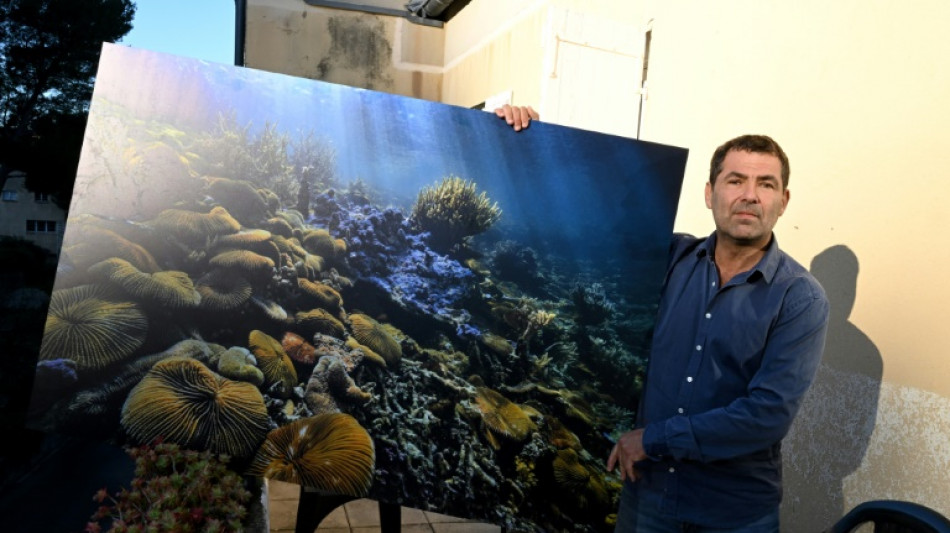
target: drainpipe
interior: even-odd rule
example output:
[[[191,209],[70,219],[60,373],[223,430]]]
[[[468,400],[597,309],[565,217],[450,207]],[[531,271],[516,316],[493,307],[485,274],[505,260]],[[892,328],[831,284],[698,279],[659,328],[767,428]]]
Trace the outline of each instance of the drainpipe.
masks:
[[[246,22],[247,0],[235,0],[235,45],[234,66],[244,66],[244,54],[246,34]]]

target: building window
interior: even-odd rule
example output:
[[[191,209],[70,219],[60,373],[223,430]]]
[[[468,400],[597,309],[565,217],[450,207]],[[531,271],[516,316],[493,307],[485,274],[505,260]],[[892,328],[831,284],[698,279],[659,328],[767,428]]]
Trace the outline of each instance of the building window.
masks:
[[[13,190],[3,190],[2,193],[2,201],[13,202],[17,201],[18,197],[17,191]]]
[[[26,220],[26,231],[29,233],[56,233],[58,225],[56,221],[44,220]]]
[[[49,203],[50,201],[50,195],[47,193],[34,193],[34,198],[36,203]]]

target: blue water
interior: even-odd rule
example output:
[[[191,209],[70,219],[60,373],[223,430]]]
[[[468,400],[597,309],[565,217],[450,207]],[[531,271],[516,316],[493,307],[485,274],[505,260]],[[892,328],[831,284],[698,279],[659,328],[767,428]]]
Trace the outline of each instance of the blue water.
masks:
[[[682,149],[537,122],[520,134],[490,113],[288,76],[206,63],[190,59],[107,45],[107,53],[136,55],[139,62],[147,62],[156,83],[142,83],[153,93],[133,95],[139,106],[145,101],[154,109],[176,108],[159,104],[162,99],[198,99],[200,111],[189,113],[188,120],[211,123],[219,112],[235,111],[239,123],[251,125],[252,130],[272,124],[288,135],[313,135],[336,148],[336,178],[343,184],[359,179],[379,190],[389,203],[407,210],[421,188],[452,174],[474,182],[504,211],[495,231],[499,238],[514,239],[543,253],[551,253],[613,270],[620,268],[634,283],[658,283],[656,270],[662,267],[673,224],[687,153]],[[187,79],[182,95],[166,88],[170,81]]]

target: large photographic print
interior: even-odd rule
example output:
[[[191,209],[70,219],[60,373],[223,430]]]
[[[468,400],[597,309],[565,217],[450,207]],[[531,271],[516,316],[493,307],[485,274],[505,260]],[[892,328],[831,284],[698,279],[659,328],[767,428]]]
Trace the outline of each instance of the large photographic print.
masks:
[[[501,524],[514,531],[610,531],[621,483],[604,466],[615,437],[633,425],[686,157],[682,149],[536,122],[519,134],[490,113],[106,44],[103,52],[37,371],[30,416],[33,428],[92,436],[131,447],[161,441],[228,455],[239,472]]]

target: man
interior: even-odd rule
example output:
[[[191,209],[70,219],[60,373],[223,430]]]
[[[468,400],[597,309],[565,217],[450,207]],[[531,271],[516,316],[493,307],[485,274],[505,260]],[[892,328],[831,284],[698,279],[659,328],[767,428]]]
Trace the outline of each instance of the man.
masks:
[[[624,483],[615,531],[623,533],[778,533],[781,495],[781,440],[785,436],[820,363],[830,306],[822,288],[809,272],[779,249],[772,230],[788,203],[789,162],[782,148],[768,136],[746,135],[726,142],[713,153],[705,196],[707,207],[712,210],[716,229],[708,238],[675,235],[657,318],[643,397],[636,429],[621,436],[608,458],[608,471],[618,467]],[[532,108],[504,106],[495,112],[518,132],[539,118]]]
[[[819,365],[830,307],[822,289],[809,272],[779,249],[772,230],[788,203],[789,160],[776,142],[766,136],[746,135],[729,141],[715,150],[705,191],[706,206],[712,211],[716,229],[708,238],[675,235],[657,319],[643,397],[636,429],[621,436],[608,459],[608,470],[618,468],[624,482],[616,532],[778,532],[781,494],[781,439],[785,436]]]

